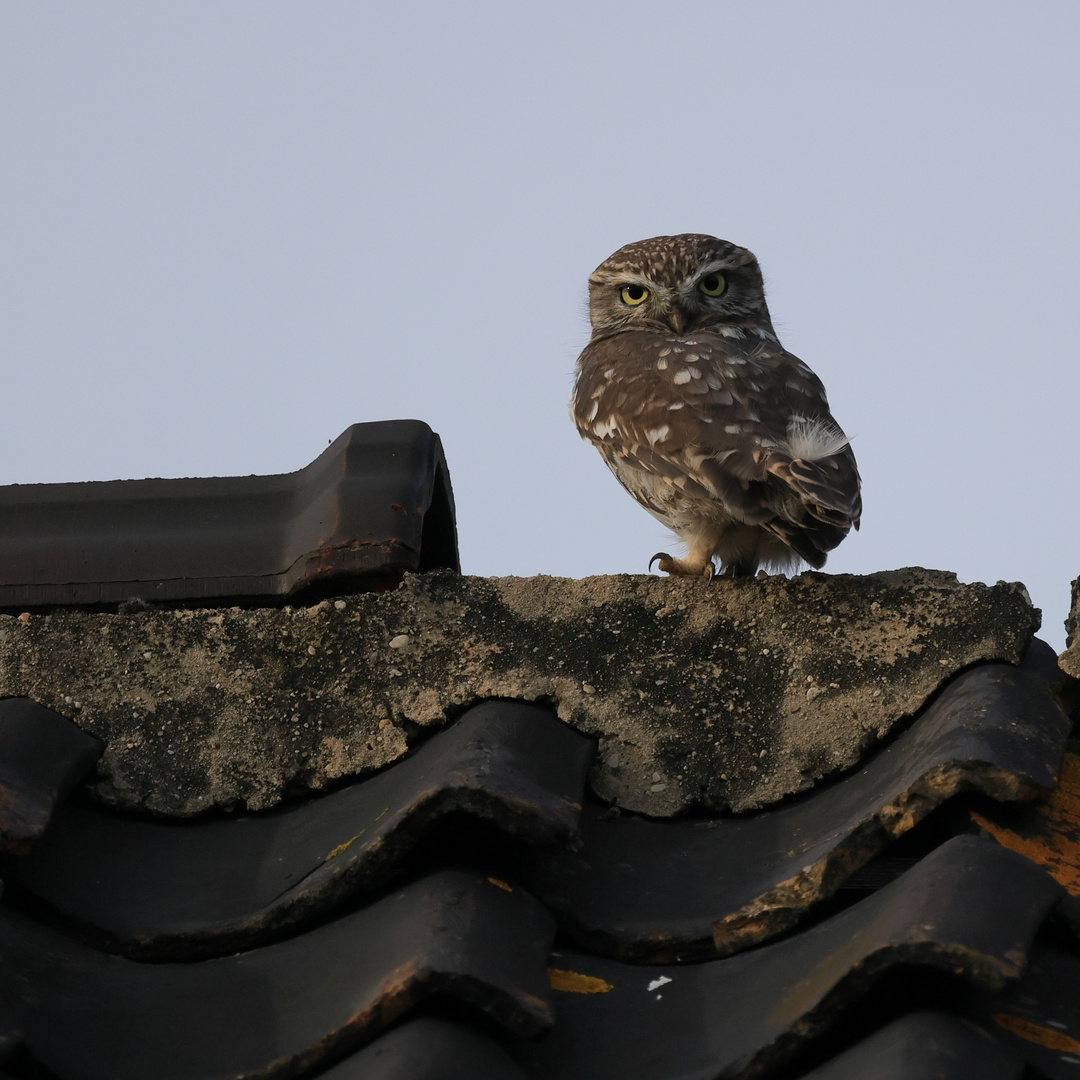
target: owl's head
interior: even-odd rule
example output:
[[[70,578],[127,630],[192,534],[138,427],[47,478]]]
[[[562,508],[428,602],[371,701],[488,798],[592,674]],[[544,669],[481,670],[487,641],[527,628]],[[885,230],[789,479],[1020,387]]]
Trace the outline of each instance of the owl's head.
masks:
[[[703,233],[656,237],[626,245],[605,260],[589,277],[590,315],[594,337],[621,330],[650,329],[680,335],[716,325],[758,326],[772,330],[759,265],[751,251]]]

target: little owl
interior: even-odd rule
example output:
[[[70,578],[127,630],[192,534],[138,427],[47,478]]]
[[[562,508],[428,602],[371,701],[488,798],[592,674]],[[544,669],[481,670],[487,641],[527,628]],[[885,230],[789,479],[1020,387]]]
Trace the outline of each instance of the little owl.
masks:
[[[803,561],[818,569],[861,517],[860,480],[849,440],[831,415],[822,383],[804,363],[781,347],[770,320],[758,261],[750,251],[709,235],[685,234],[657,237],[624,246],[603,262],[589,278],[591,338],[578,360],[571,412],[581,436],[597,447],[615,476],[636,500],[677,535],[689,548],[684,559],[660,553],[652,558],[669,575],[712,575],[715,557],[729,576],[752,576],[760,565],[782,571]]]

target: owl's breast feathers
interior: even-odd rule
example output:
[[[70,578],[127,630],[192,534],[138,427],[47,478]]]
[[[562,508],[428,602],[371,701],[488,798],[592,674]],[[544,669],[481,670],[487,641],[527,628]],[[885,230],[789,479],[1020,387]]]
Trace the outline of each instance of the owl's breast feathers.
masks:
[[[825,557],[860,520],[860,482],[853,453],[829,409],[822,383],[805,364],[784,350],[768,332],[723,327],[681,338],[645,331],[625,331],[593,340],[581,354],[572,403],[572,416],[583,438],[597,446],[620,480],[628,468],[639,470],[693,501],[717,501],[733,519],[771,531],[813,567],[824,565]],[[650,485],[626,485],[634,496],[660,517],[664,509],[642,494]]]

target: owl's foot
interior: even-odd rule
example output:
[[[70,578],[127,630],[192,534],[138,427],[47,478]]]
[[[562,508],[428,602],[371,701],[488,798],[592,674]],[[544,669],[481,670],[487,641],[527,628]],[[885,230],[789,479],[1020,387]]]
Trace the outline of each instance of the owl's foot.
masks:
[[[730,580],[746,580],[751,579],[756,575],[759,563],[756,557],[751,556],[736,560],[725,567],[720,577]]]
[[[654,563],[658,565],[659,570],[673,576],[702,577],[712,579],[714,568],[711,558],[704,562],[690,558],[682,559],[677,559],[666,553],[660,551],[650,559],[648,569],[651,570]]]

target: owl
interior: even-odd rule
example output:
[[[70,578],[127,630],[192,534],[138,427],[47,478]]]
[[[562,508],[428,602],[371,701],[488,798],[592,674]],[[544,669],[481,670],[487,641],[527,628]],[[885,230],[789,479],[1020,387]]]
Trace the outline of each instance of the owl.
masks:
[[[860,479],[849,440],[830,413],[823,385],[807,365],[782,347],[772,326],[758,262],[750,251],[706,234],[659,236],[620,248],[589,276],[591,339],[579,358],[570,412],[582,437],[595,446],[626,491],[687,545],[683,559],[660,552],[650,562],[671,576],[713,575],[717,558],[726,577],[751,577],[759,567],[789,571],[801,560],[818,569],[852,527],[858,529],[861,512]]]

